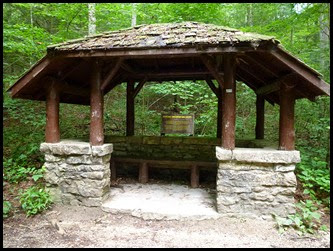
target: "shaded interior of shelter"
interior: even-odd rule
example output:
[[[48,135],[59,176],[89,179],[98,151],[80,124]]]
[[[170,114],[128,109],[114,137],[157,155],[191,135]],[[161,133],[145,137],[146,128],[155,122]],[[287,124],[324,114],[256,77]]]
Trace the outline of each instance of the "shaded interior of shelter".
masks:
[[[216,152],[216,146],[221,146],[221,140],[215,137],[179,136],[117,136],[107,135],[105,138],[105,143],[113,143],[113,149],[112,158],[117,159],[124,159],[128,158],[132,159],[149,160],[153,159],[158,161],[148,164],[149,168],[149,183],[171,183],[191,186],[191,173],[190,164],[179,165],[177,161],[190,163],[194,162],[198,163],[199,173],[199,187],[203,187],[212,189],[216,188],[217,163]],[[138,182],[140,163],[120,162],[116,162],[116,175],[117,183],[122,182]],[[245,148],[266,148],[277,149],[278,144],[268,140],[262,139],[236,139],[236,147]],[[206,166],[205,163],[211,163],[212,165]],[[162,162],[166,160],[167,164]],[[161,163],[157,162],[161,159]],[[175,162],[169,162],[170,160]]]

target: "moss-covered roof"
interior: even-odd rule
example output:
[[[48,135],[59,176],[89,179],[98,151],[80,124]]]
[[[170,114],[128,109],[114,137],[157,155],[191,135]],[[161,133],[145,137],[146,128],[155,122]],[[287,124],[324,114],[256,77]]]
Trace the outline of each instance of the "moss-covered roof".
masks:
[[[280,42],[274,39],[274,37],[251,33],[246,33],[235,29],[209,24],[194,22],[184,22],[180,23],[165,23],[145,25],[141,25],[126,29],[108,32],[92,36],[88,36],[81,39],[72,40],[59,44],[52,45],[48,47],[48,50],[64,51],[102,49],[125,48],[146,48],[169,47],[174,47],[189,46],[197,44],[214,45],[222,44],[231,45],[243,42],[259,43],[262,41],[271,41],[278,44]]]

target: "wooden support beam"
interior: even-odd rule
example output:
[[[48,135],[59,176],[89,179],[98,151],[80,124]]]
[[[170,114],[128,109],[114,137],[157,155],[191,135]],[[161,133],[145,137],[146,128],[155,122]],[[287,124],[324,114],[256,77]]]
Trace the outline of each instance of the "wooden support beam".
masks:
[[[223,107],[222,112],[223,110],[222,123],[222,147],[226,149],[235,149],[235,129],[236,107],[236,96],[235,73],[235,65],[236,61],[235,59],[235,55],[231,54],[226,54],[223,61],[224,73],[224,86],[222,94],[223,103]]]
[[[50,81],[49,89],[47,90],[46,99],[46,121],[45,138],[45,142],[48,143],[56,143],[60,141],[59,117],[59,106],[60,98],[59,91],[55,82],[56,81]]]
[[[244,64],[239,64],[239,68],[243,71],[247,73],[248,75],[252,76],[252,78],[256,79],[256,81],[263,83],[261,84],[266,84],[266,82],[259,74],[251,72],[252,71],[248,69],[246,65],[245,67]]]
[[[249,45],[242,46],[230,46],[224,47],[218,46],[201,48],[201,49],[193,47],[187,48],[163,48],[153,49],[119,50],[102,50],[76,51],[56,51],[48,50],[48,54],[52,55],[52,54],[61,56],[62,57],[113,57],[136,58],[148,58],[155,57],[166,58],[190,56],[197,56],[200,54],[214,54],[229,53],[263,51],[267,50],[264,48],[256,48],[256,49]]]
[[[258,139],[264,139],[264,124],[265,106],[265,100],[262,96],[258,96],[257,94],[256,105],[256,119],[255,134],[255,138]]]
[[[80,96],[85,97],[89,97],[90,95],[90,89],[82,87],[78,87],[78,85],[75,85],[75,86],[68,83],[68,82],[61,79],[56,78],[52,76],[45,76],[47,77],[43,78],[43,81],[49,82],[50,81],[54,81],[58,88],[59,92],[64,93]]]
[[[134,81],[128,81],[127,84],[127,99],[126,107],[127,111],[126,116],[126,136],[133,136],[134,134],[135,115],[134,98]]]
[[[246,54],[242,54],[244,55],[242,56],[245,60],[251,62],[249,63],[254,64],[258,66],[263,70],[270,74],[271,75],[275,76],[273,77],[278,77],[279,75],[272,70],[266,65],[259,60],[254,57],[254,54],[250,55]]]
[[[99,62],[97,60],[93,60],[92,64],[91,73],[90,83],[91,87],[90,102],[90,106],[91,110],[90,115],[90,144],[94,146],[97,145],[101,145],[104,143],[104,139],[103,116],[103,104],[104,106],[103,92],[101,88],[101,70]]]
[[[139,182],[142,183],[147,183],[149,179],[149,168],[147,162],[143,162],[140,164],[139,171]]]
[[[117,177],[116,172],[116,164],[114,159],[113,158],[112,156],[110,163],[111,169],[110,167],[111,171],[111,182],[115,182]]]
[[[127,74],[128,77],[134,79],[141,79],[145,77],[149,78],[156,78],[154,79],[161,78],[168,78],[187,77],[191,78],[192,77],[202,77],[203,79],[207,78],[207,75],[211,75],[211,71],[203,71],[183,70],[181,70],[176,71],[164,71],[156,72],[146,71],[135,74]],[[219,73],[222,78],[223,74],[224,73],[220,72]]]
[[[109,71],[106,75],[102,82],[101,87],[102,90],[104,90],[109,83],[114,77],[117,73],[121,65],[122,64],[124,59],[123,58],[119,58],[116,63]]]
[[[120,67],[126,71],[130,73],[136,74],[140,73],[138,71],[134,69],[128,64],[123,61]]]
[[[111,84],[110,84],[106,87],[107,88],[102,91],[104,91],[104,95],[105,94],[109,92],[118,85],[120,85],[124,80],[124,79],[121,75],[120,77],[111,82]]]
[[[279,79],[278,81],[276,81],[271,84],[265,85],[257,89],[255,92],[258,96],[263,96],[271,93],[274,92],[278,91],[280,88],[280,83],[281,83]]]
[[[134,99],[136,97],[146,82],[147,81],[147,77],[144,78],[144,79],[140,81],[138,85],[135,87],[133,95]]]
[[[247,86],[248,85],[255,93],[258,88],[257,89],[256,83],[251,76],[249,79],[249,76],[245,73],[244,75],[244,72],[238,68],[237,71],[237,75],[236,73],[237,78],[244,82]],[[270,104],[274,106],[275,103],[279,103],[278,102],[274,96],[270,96],[266,95],[265,98]]]
[[[289,85],[283,82],[280,89],[280,110],[279,133],[279,150],[294,150],[295,144],[294,116],[295,95],[294,85]]]
[[[155,167],[158,168],[170,168],[170,167],[174,168],[187,169],[191,166],[193,165],[197,165],[199,167],[212,168],[216,168],[217,163],[216,162],[216,161],[207,162],[201,161],[197,161],[177,160],[161,160],[145,159],[129,158],[115,157],[113,158],[117,164],[118,162],[127,163],[144,163],[150,164]]]
[[[196,165],[192,165],[191,168],[191,187],[194,188],[198,188],[199,186],[199,167]]]
[[[73,64],[73,62],[69,67],[65,69],[65,72],[63,72],[58,76],[59,80],[63,80],[76,70],[81,67],[85,62],[86,64],[86,61],[85,60],[81,60],[77,62]]]
[[[221,139],[222,135],[222,124],[223,108],[222,90],[220,87],[217,89],[218,93],[218,101],[217,118],[217,138]]]
[[[10,92],[11,97],[15,98],[17,97],[17,93],[28,86],[32,79],[36,77],[39,74],[51,64],[51,58],[50,58],[47,56],[45,56],[39,61],[26,73],[13,85],[7,90]]]
[[[216,96],[218,98],[219,98],[218,94],[219,95],[218,89],[214,84],[211,79],[207,78],[205,80],[208,85],[213,92]]]
[[[215,79],[216,79],[219,84],[220,87],[223,88],[223,84],[224,82],[223,78],[219,73],[219,72],[216,67],[216,65],[210,57],[206,55],[200,55],[200,57],[202,61]]]
[[[288,80],[293,78],[296,75],[293,73],[289,73],[273,81],[271,84],[265,85],[259,88],[255,91],[257,95],[261,96],[266,95],[279,90],[280,88],[280,84],[284,81],[288,81]]]
[[[277,48],[270,51],[270,54],[279,61],[291,69],[295,72],[302,78],[311,83],[321,92],[326,95],[330,96],[330,85],[329,85],[324,81],[317,76],[316,75],[311,68],[307,67],[302,63],[291,57],[291,56],[284,52],[280,49]]]

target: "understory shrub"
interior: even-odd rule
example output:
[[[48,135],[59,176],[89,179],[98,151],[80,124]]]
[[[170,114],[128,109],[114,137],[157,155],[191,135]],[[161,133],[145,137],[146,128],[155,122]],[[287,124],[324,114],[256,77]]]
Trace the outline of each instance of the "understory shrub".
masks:
[[[29,216],[34,215],[43,211],[49,208],[52,202],[52,200],[49,193],[47,189],[38,185],[37,185],[29,187],[25,192],[20,193],[20,202],[23,210],[26,212],[27,216]]]
[[[296,174],[302,184],[304,190],[304,194],[309,194],[310,198],[318,203],[322,203],[329,208],[330,206],[330,171],[327,166],[327,162],[322,160],[326,158],[321,155],[324,155],[327,153],[325,152],[320,152],[323,150],[310,149],[310,146],[305,148],[300,148],[302,159],[301,163],[298,164],[296,170]]]
[[[273,213],[273,217],[276,221],[279,232],[280,233],[284,232],[287,228],[292,227],[296,230],[299,235],[302,235],[306,233],[314,234],[316,230],[322,229],[320,230],[327,230],[327,226],[321,224],[321,215],[318,211],[318,207],[314,203],[312,200],[306,200],[305,202],[301,201],[296,204],[296,213],[290,216],[289,214],[287,218],[283,218]]]
[[[9,215],[12,208],[12,206],[10,202],[8,201],[3,200],[3,218],[7,218]]]

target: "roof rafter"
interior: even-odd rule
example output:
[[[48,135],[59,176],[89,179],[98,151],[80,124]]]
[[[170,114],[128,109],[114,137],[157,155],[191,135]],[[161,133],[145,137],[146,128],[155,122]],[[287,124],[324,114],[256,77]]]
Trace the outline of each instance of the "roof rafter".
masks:
[[[217,68],[217,64],[214,62],[212,58],[207,55],[203,54],[199,56],[201,57],[202,61],[213,76],[217,81],[221,89],[223,89],[223,85],[224,81],[223,77],[221,76]]]
[[[276,59],[282,63],[287,66],[295,72],[301,77],[306,80],[312,83],[314,87],[315,87],[322,92],[327,95],[330,96],[330,86],[325,83],[324,81],[314,74],[309,72],[304,65],[295,62],[295,59],[293,58],[289,55],[278,48],[277,48],[270,50],[270,54],[276,58]]]

